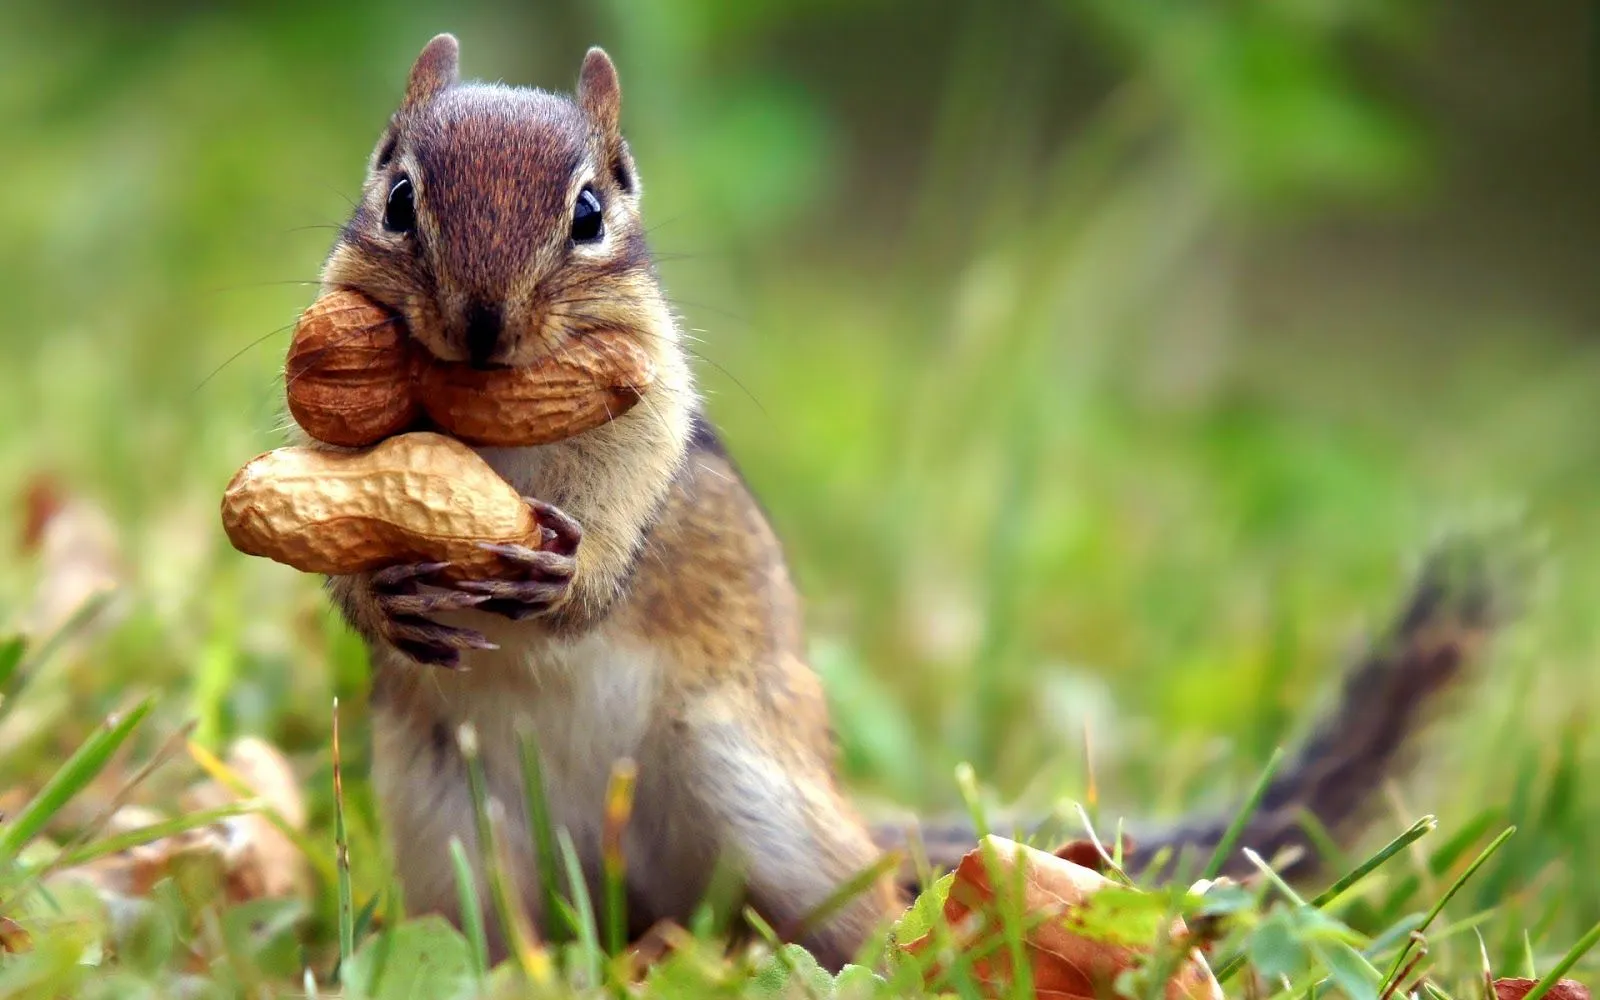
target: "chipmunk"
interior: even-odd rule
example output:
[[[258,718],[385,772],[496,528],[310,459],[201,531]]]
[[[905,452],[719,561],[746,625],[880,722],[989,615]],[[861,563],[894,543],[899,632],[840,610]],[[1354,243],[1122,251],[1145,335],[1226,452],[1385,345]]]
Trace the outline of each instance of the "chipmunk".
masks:
[[[613,762],[626,757],[638,765],[633,809],[624,837],[628,915],[633,928],[691,915],[720,862],[736,864],[750,905],[775,927],[802,927],[799,939],[829,969],[842,966],[907,903],[903,878],[890,872],[813,927],[800,920],[909,835],[896,827],[868,828],[839,788],[825,694],[806,660],[801,608],[779,540],[702,412],[680,333],[645,246],[637,168],[620,128],[621,90],[613,62],[597,47],[585,55],[574,96],[458,81],[458,42],[440,34],[414,62],[401,104],[371,155],[362,195],[324,265],[323,290],[356,289],[402,316],[417,343],[440,359],[485,366],[529,364],[594,330],[623,331],[651,353],[659,378],[640,405],[601,427],[552,445],[479,451],[527,499],[552,539],[541,549],[501,547],[527,571],[518,579],[446,581],[437,562],[330,579],[332,597],[372,654],[373,774],[409,910],[462,917],[447,843],[458,836],[476,858],[477,833],[457,729],[472,724],[491,796],[504,805],[512,884],[536,922],[542,907],[519,763],[519,733],[536,738],[552,820],[567,831],[598,900],[603,799]],[[1352,826],[1367,795],[1391,771],[1424,706],[1462,671],[1499,619],[1499,607],[1476,573],[1453,580],[1439,559],[1430,564],[1392,631],[1354,670],[1341,705],[1302,754],[1270,786],[1242,841],[1264,853],[1298,845],[1305,864],[1316,855],[1299,824],[1302,809],[1339,833]],[[927,830],[929,860],[947,868],[975,843],[970,830]],[[1197,824],[1142,846],[1214,846],[1223,826]]]

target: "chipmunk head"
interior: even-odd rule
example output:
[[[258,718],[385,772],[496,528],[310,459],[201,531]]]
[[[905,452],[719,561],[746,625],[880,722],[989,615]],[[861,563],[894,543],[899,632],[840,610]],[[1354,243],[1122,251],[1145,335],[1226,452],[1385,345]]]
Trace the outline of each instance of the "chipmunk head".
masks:
[[[651,351],[676,351],[673,327],[648,254],[639,214],[639,189],[634,163],[620,130],[620,85],[611,59],[598,47],[587,52],[573,98],[531,89],[458,82],[458,42],[442,34],[427,44],[411,70],[404,98],[372,155],[361,199],[330,256],[324,275],[325,285],[355,288],[400,313],[415,339],[438,358],[482,366],[530,364],[559,349],[563,342],[601,329],[628,331]]]

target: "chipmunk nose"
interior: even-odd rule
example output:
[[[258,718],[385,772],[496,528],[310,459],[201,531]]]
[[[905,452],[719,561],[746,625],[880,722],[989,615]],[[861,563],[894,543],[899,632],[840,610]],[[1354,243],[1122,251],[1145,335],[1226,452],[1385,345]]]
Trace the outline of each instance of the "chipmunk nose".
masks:
[[[469,363],[476,368],[487,367],[498,346],[503,328],[502,315],[497,306],[479,302],[473,304],[468,310],[465,337]]]

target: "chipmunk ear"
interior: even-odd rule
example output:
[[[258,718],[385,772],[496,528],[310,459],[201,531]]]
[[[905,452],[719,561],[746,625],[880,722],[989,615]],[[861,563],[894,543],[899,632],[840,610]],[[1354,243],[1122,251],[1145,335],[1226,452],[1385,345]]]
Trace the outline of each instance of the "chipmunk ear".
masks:
[[[447,33],[435,36],[420,53],[411,70],[402,107],[409,108],[423,104],[458,81],[459,67],[459,43],[453,35]]]
[[[592,47],[587,52],[581,68],[576,95],[579,106],[595,123],[609,140],[620,139],[620,111],[621,95],[619,79],[614,65],[608,55],[600,47]]]

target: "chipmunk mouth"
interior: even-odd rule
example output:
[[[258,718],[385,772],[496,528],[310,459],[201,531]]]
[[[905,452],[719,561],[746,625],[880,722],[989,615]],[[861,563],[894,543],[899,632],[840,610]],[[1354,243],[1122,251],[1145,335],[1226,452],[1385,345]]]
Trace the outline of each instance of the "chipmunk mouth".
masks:
[[[479,300],[468,305],[448,342],[453,357],[440,359],[459,362],[479,371],[527,367],[539,364],[582,336],[584,332],[560,323],[552,323],[547,315],[537,310],[530,312],[487,300]]]
[[[502,349],[505,329],[502,311],[498,305],[480,301],[472,304],[467,311],[464,338],[468,364],[475,369],[482,370],[497,366],[494,361],[494,355]]]

